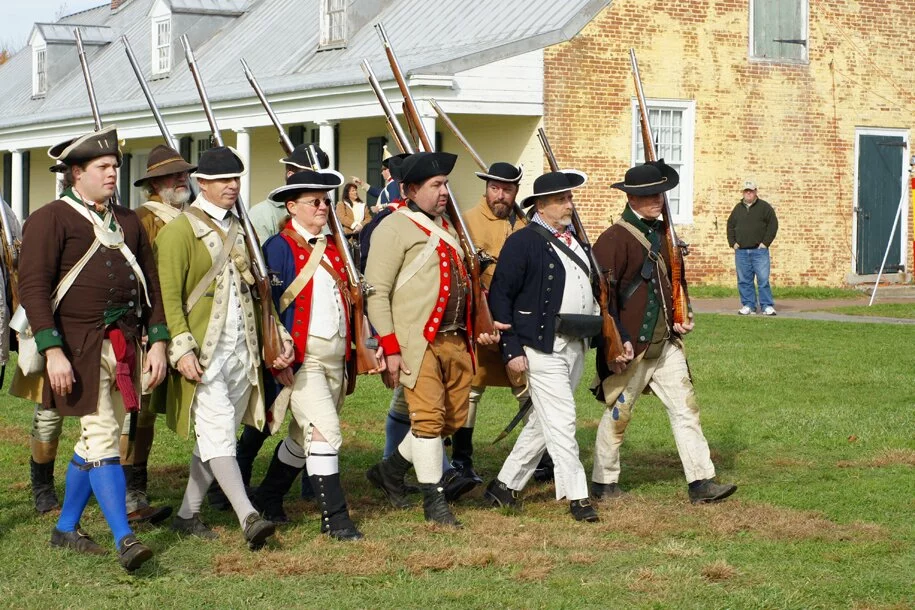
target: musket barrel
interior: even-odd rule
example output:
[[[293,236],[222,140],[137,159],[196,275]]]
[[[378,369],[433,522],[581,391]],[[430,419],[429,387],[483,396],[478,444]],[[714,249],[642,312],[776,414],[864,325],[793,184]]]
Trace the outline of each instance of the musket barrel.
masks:
[[[294,149],[292,142],[272,108],[271,104],[267,100],[266,96],[244,58],[241,61],[246,77],[256,94],[271,121],[277,130],[280,138],[281,144],[287,155],[291,155]]]
[[[435,99],[430,99],[429,102],[440,118],[465,148],[475,162],[484,172],[488,170],[488,166],[482,158],[476,151],[450,117],[439,105]]]
[[[198,70],[197,64],[192,47],[186,34],[180,38],[180,40],[185,52],[186,60],[196,86],[198,90],[205,114],[211,130],[211,134],[216,145],[221,147],[224,146],[224,142],[215,119],[204,84]]]
[[[175,150],[179,150],[180,145],[177,139],[173,136],[163,118],[149,88],[147,81],[143,75],[129,41],[125,35],[121,35],[120,39],[125,48],[126,54],[151,111],[163,137],[170,146]]]
[[[382,106],[388,126],[401,152],[411,154],[415,152],[411,142],[404,131],[402,126],[397,118],[378,81],[370,64],[367,59],[363,59],[361,65],[369,83],[375,94],[377,99]]]
[[[97,104],[94,88],[91,77],[81,35],[79,28],[74,28],[73,32],[75,36],[77,49],[81,66],[87,89],[91,109],[93,116],[96,131],[102,130],[102,124]]]

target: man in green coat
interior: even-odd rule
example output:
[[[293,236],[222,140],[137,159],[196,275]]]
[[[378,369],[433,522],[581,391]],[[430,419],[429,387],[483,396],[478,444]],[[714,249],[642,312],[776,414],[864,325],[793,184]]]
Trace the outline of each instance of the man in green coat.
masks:
[[[242,421],[261,430],[265,422],[261,354],[260,306],[252,294],[254,279],[241,225],[235,213],[241,175],[245,173],[244,163],[234,150],[219,146],[201,155],[195,175],[201,190],[193,205],[159,233],[156,242],[156,256],[162,282],[163,302],[172,337],[167,352],[173,371],[168,380],[166,406],[168,425],[182,436],[189,437],[192,423],[196,441],[190,465],[190,475],[183,501],[172,526],[177,532],[209,539],[217,535],[200,520],[199,512],[205,493],[215,478],[235,511],[250,549],[260,548],[274,532],[274,524],[262,518],[248,500],[236,458],[236,432]],[[284,353],[270,365],[277,370],[290,366],[293,356],[292,340],[280,324],[276,324],[284,343]]]

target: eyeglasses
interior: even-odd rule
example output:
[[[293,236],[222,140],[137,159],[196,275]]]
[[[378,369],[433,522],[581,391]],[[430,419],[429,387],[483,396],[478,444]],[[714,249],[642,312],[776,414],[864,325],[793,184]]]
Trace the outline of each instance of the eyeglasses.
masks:
[[[308,205],[317,209],[323,204],[329,208],[331,204],[331,199],[327,198],[322,199],[316,198],[315,199],[297,200],[296,199],[295,203]]]

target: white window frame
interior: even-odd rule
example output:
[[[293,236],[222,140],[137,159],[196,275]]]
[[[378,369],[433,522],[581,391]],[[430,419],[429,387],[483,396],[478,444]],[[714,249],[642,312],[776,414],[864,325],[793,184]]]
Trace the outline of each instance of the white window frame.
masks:
[[[48,92],[48,77],[47,48],[46,44],[37,44],[32,47],[32,63],[33,67],[32,78],[32,97],[43,97]]]
[[[674,223],[680,225],[694,223],[694,201],[693,192],[695,159],[694,150],[695,121],[696,105],[695,100],[683,100],[652,98],[645,100],[649,110],[661,110],[678,111],[682,113],[681,136],[681,161],[678,171],[680,176],[679,189],[679,206],[678,211],[672,214]],[[632,126],[631,143],[631,166],[644,163],[644,156],[639,154],[642,139],[639,116],[638,98],[632,98],[631,105]]]
[[[807,41],[803,48],[803,56],[801,59],[770,57],[763,57],[755,55],[754,21],[755,17],[755,4],[758,2],[764,2],[767,0],[749,0],[749,16],[748,27],[749,31],[748,40],[749,44],[748,49],[748,56],[752,61],[757,62],[792,64],[809,64],[809,47],[810,43],[809,28],[810,4],[809,0],[799,0],[803,3],[802,10],[802,28],[801,32],[803,39]]]
[[[346,6],[347,0],[320,0],[320,19],[321,29],[319,46],[319,50],[337,49],[346,47],[347,32],[346,31]],[[333,26],[335,22],[338,27],[334,30]]]
[[[161,76],[166,75],[170,72],[172,65],[172,23],[170,14],[165,16],[153,18],[151,22],[151,72],[153,76]],[[167,40],[166,44],[162,44],[159,35],[161,26],[167,27]]]

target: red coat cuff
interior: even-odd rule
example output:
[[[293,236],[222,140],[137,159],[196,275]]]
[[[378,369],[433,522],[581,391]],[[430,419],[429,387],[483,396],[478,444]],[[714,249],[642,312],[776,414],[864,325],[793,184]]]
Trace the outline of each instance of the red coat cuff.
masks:
[[[378,336],[379,345],[383,348],[385,355],[390,355],[399,354],[401,350],[399,344],[396,334],[392,333],[385,336]]]

